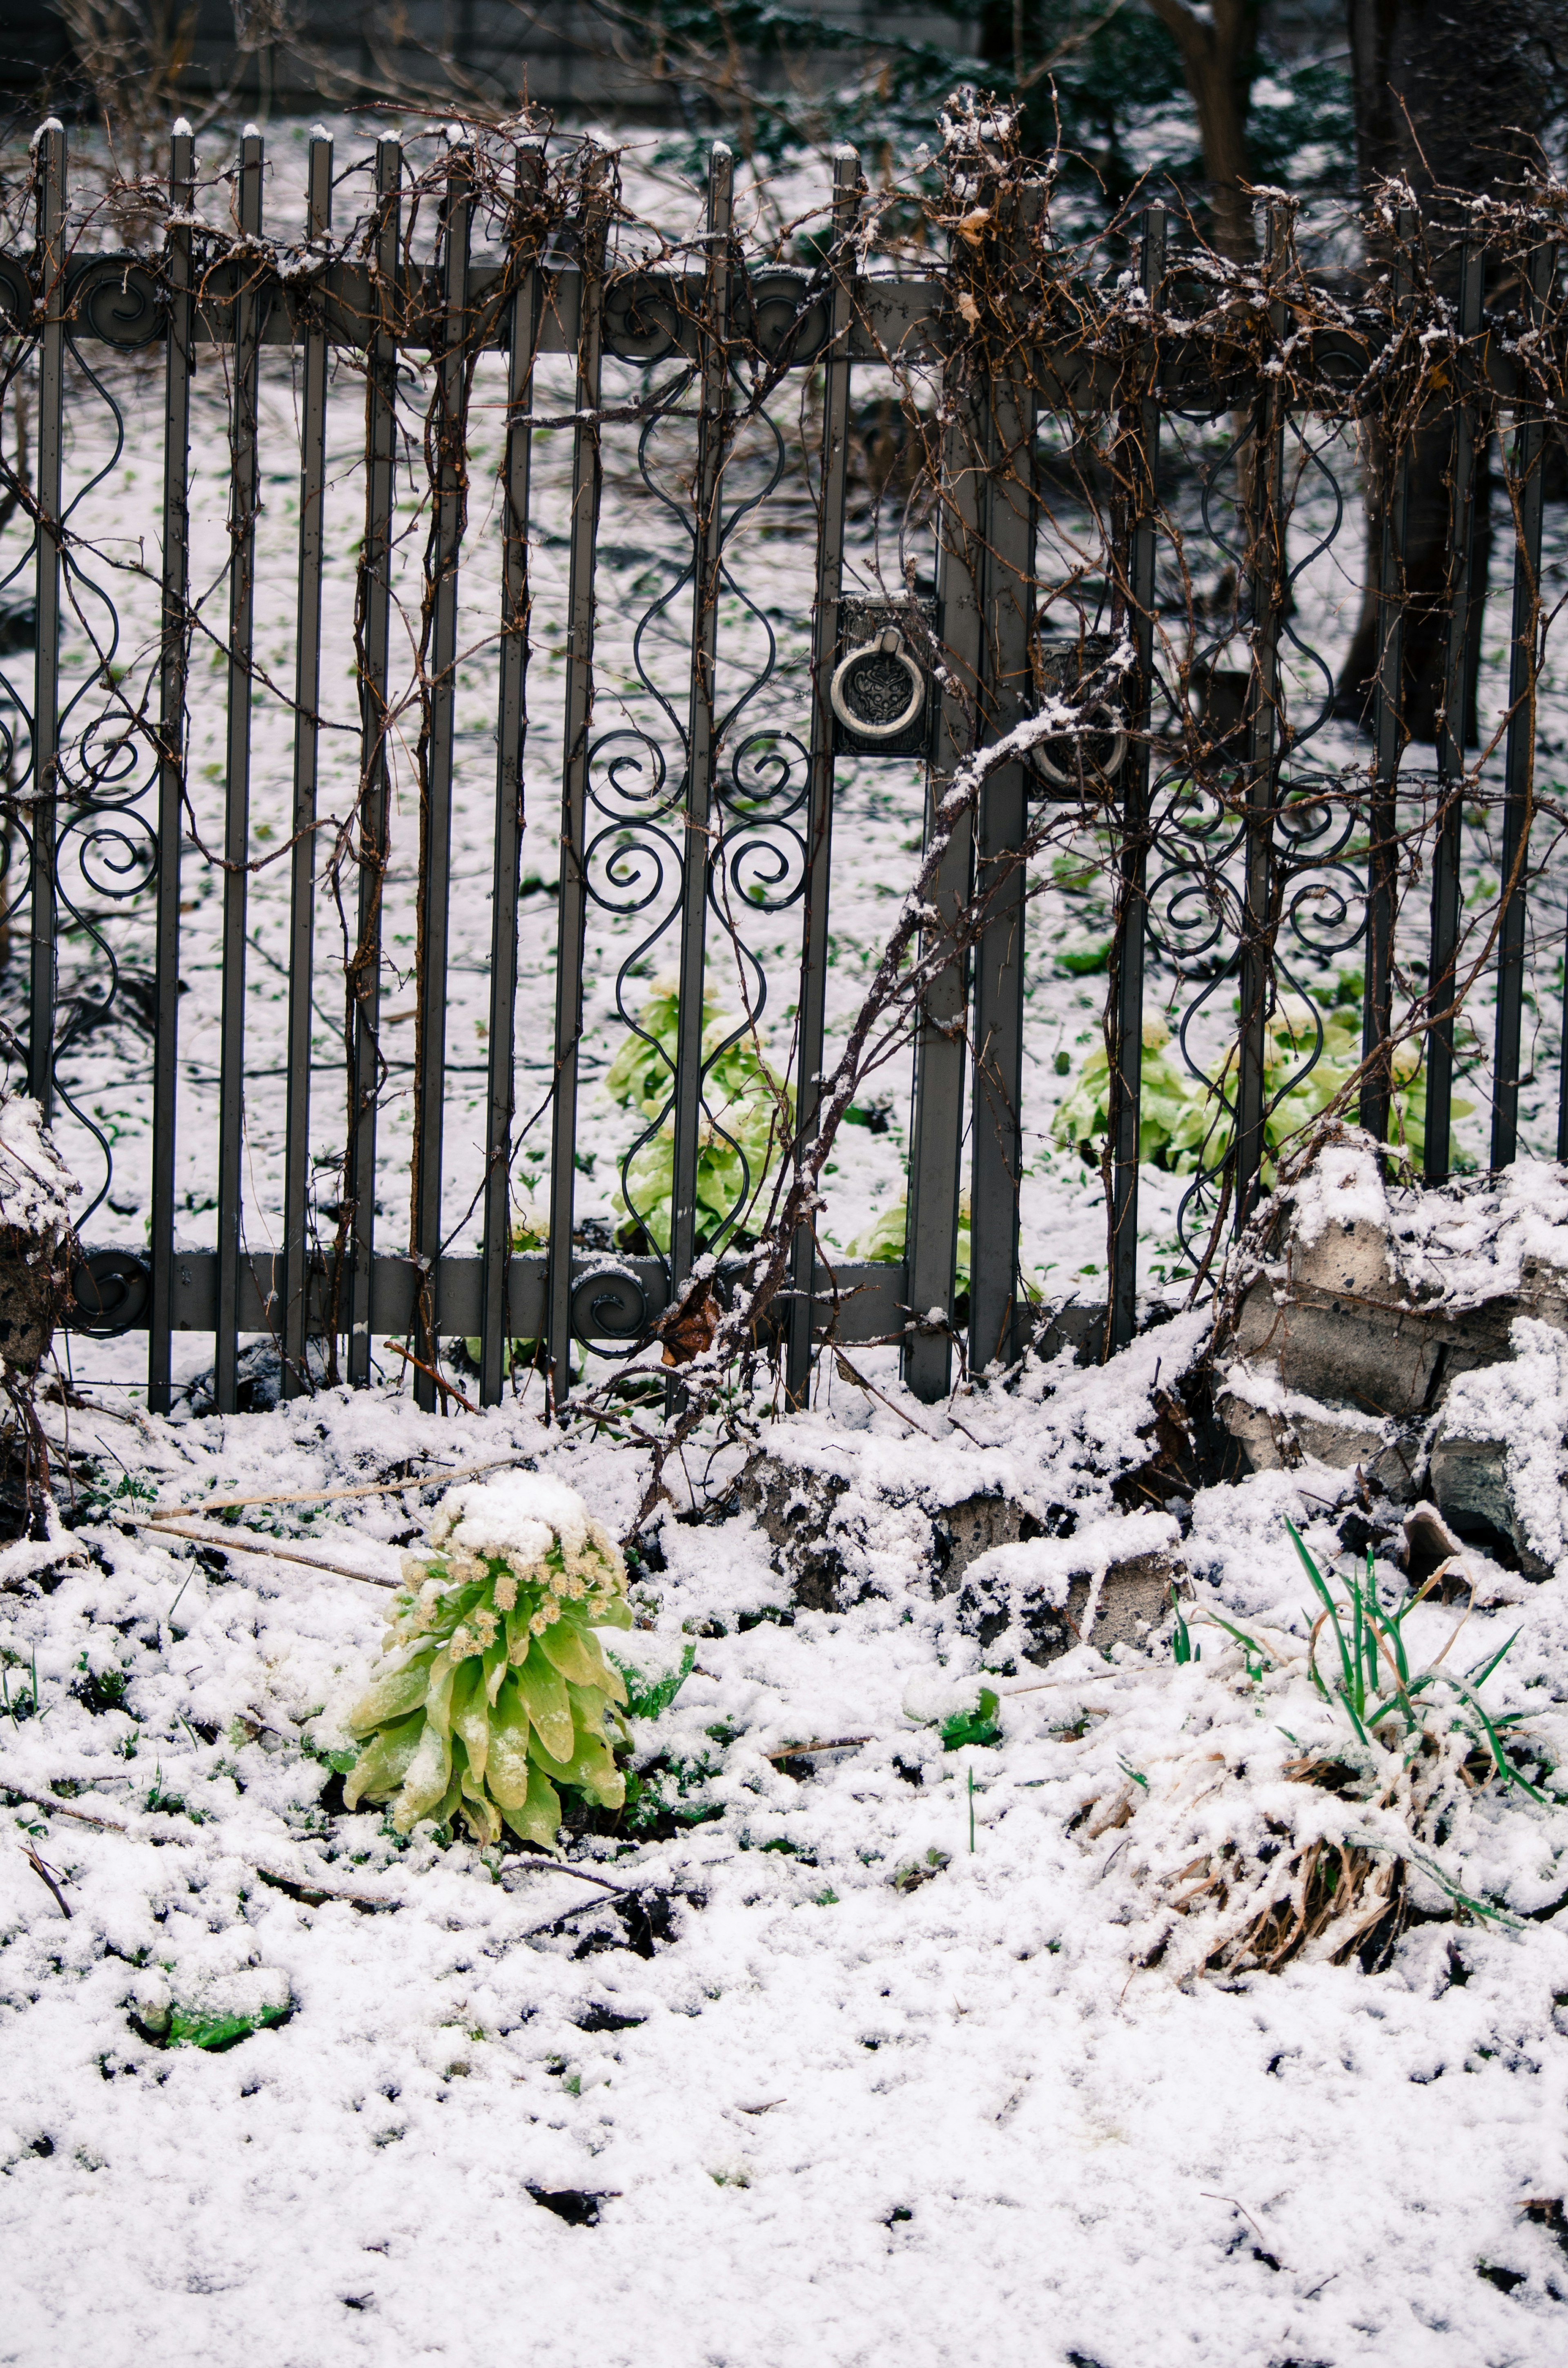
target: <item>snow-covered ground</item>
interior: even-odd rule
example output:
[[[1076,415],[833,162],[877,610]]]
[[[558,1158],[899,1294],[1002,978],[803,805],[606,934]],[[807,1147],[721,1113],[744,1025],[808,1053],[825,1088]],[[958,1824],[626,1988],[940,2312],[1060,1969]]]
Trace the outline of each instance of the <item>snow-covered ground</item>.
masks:
[[[975,1647],[933,1588],[919,1509],[989,1487],[1093,1541],[1175,1538],[1168,1513],[1118,1514],[1110,1489],[1203,1328],[1196,1315],[1162,1326],[1106,1370],[1033,1369],[1016,1395],[971,1393],[942,1412],[905,1400],[881,1351],[865,1360],[881,1401],[836,1380],[822,1411],[761,1430],[761,1445],[844,1478],[845,1611],[796,1609],[750,1514],[723,1508],[739,1447],[684,1475],[632,1588],[651,1648],[695,1645],[696,1668],[634,1756],[676,1814],[648,1831],[580,1835],[569,1854],[628,1896],[335,1809],[331,1755],[377,1651],[397,1545],[421,1534],[417,1478],[517,1456],[571,1484],[623,1533],[646,1479],[640,1449],[545,1432],[520,1406],[440,1421],[385,1395],[331,1395],[264,1416],[163,1423],[131,1410],[43,1409],[79,1461],[77,1527],[0,1557],[9,1716],[0,1710],[0,2240],[7,2263],[6,2358],[299,2364],[549,2352],[566,2368],[1024,2363],[1550,2368],[1562,2354],[1568,2144],[1567,1774],[1568,1561],[1517,1601],[1471,1612],[1455,1661],[1474,1669],[1518,1631],[1485,1692],[1540,1793],[1463,1788],[1392,1962],[1378,1974],[1300,1958],[1277,1974],[1196,1972],[1212,1927],[1170,1905],[1195,1850],[1259,1847],[1308,1806],[1329,1836],[1364,1834],[1381,1813],[1291,1781],[1314,1748],[1343,1748],[1348,1730],[1301,1674],[1306,1586],[1283,1522],[1343,1568],[1320,1467],[1198,1492],[1185,1545],[1200,1657],[1178,1664],[1170,1634],[997,1675],[999,1737],[946,1749],[933,1720],[974,1700]],[[239,1511],[269,1542],[368,1578],[228,1558],[128,1529],[130,1474],[164,1506],[396,1480],[406,1491]],[[247,1997],[290,2015],[222,2053],[154,2044],[161,2017]],[[1406,1623],[1413,1663],[1437,1654],[1463,1608],[1424,1604]],[[1276,1642],[1274,1664],[1233,1644],[1209,1613]]]

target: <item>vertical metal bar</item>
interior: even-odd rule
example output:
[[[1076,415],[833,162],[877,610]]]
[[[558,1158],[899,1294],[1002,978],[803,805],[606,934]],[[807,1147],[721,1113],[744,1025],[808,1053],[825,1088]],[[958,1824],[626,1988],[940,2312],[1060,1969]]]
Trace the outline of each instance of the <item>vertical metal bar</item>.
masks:
[[[1464,755],[1468,683],[1467,652],[1471,628],[1478,416],[1468,354],[1457,365],[1449,530],[1449,600],[1446,643],[1444,695],[1437,738],[1438,807],[1432,858],[1431,936],[1427,1009],[1436,1015],[1427,1030],[1424,1174],[1427,1184],[1443,1184],[1449,1174],[1454,1042],[1453,996],[1460,918],[1460,830],[1464,789]],[[1458,308],[1460,338],[1469,343],[1481,329],[1485,270],[1484,246],[1478,236],[1468,233],[1461,251]]]
[[[1536,679],[1540,632],[1538,612],[1542,526],[1545,420],[1533,406],[1516,413],[1514,475],[1519,488],[1514,575],[1506,764],[1502,876],[1505,901],[1499,934],[1491,1165],[1496,1170],[1517,1156],[1528,850],[1532,814],[1537,710]],[[1541,322],[1555,267],[1555,246],[1545,241],[1533,251],[1528,270],[1532,325]]]
[[[531,431],[528,421],[537,335],[538,213],[545,182],[542,147],[530,142],[517,151],[514,252],[519,267],[509,310],[506,444],[503,466],[503,575],[500,630],[496,814],[494,839],[481,1356],[481,1402],[498,1403],[505,1380],[508,1333],[507,1279],[511,1243],[511,1174],[519,862],[525,825],[523,762],[530,598],[527,551]]]
[[[242,254],[234,268],[231,409],[230,596],[221,1026],[221,1071],[218,1162],[218,1300],[215,1352],[215,1400],[219,1412],[235,1411],[237,1400],[239,1272],[243,1220],[244,1073],[249,782],[255,592],[254,571],[257,481],[258,359],[262,309],[255,256]],[[259,239],[262,223],[264,142],[256,127],[247,125],[242,136],[236,212],[241,235]]]
[[[1108,1349],[1115,1351],[1132,1339],[1136,1323],[1139,1165],[1147,869],[1152,757],[1148,737],[1152,710],[1160,411],[1157,391],[1158,350],[1151,342],[1144,367],[1147,373],[1137,413],[1136,478],[1130,548],[1130,632],[1138,662],[1132,710],[1136,735],[1126,757],[1121,790],[1121,839],[1119,856],[1115,966],[1114,1055],[1110,1067],[1109,1132],[1113,1164],[1108,1269]],[[1140,251],[1140,283],[1153,311],[1164,279],[1167,240],[1166,210],[1155,205],[1145,212]]]
[[[849,445],[851,364],[847,344],[853,317],[854,257],[846,243],[858,211],[861,179],[858,154],[842,145],[834,155],[834,279],[830,304],[830,337],[824,355],[822,470],[812,663],[812,693],[801,983],[799,999],[795,1158],[802,1159],[817,1134],[824,1027],[835,739],[830,688],[837,650]],[[791,1404],[805,1404],[811,1379],[815,1228],[802,1224],[791,1246],[791,1290],[786,1382]]]
[[[1397,908],[1397,776],[1403,742],[1403,632],[1409,476],[1408,438],[1402,438],[1396,454],[1391,454],[1385,436],[1378,584],[1379,642],[1374,705],[1374,768],[1369,808],[1368,898],[1362,1048],[1363,1072],[1358,1104],[1360,1124],[1380,1142],[1387,1138],[1392,1092],[1392,1049],[1393,939]],[[1414,237],[1416,218],[1411,210],[1400,209],[1397,229],[1402,248]],[[1395,272],[1392,292],[1396,313],[1407,309],[1405,275]]]
[[[42,302],[37,458],[36,626],[30,871],[30,960],[28,1089],[49,1119],[51,1111],[58,947],[55,879],[61,619],[61,526],[62,497],[62,416],[65,286],[66,135],[58,120],[51,118],[36,137],[34,154],[39,260]]]
[[[976,837],[976,889],[986,916],[974,958],[974,1061],[972,1083],[971,1224],[969,1360],[973,1372],[1017,1357],[1019,1198],[1023,1163],[1023,996],[1027,910],[1023,846],[1028,831],[1027,767],[1021,759],[990,775],[980,794]],[[1014,728],[1032,707],[1030,658],[1037,503],[1034,478],[1036,402],[1029,356],[1014,351],[1004,359],[991,383],[991,461],[986,495],[983,702],[989,730],[998,736]],[[1028,285],[1030,233],[1040,210],[1042,188],[1031,181],[1019,189],[1011,219],[1001,227],[1002,251],[1012,245],[1012,283]]]
[[[947,414],[940,457],[937,566],[938,616],[945,669],[935,755],[927,783],[926,842],[945,829],[946,842],[934,884],[935,922],[922,939],[922,956],[952,932],[971,888],[973,822],[968,811],[949,825],[940,822],[940,801],[959,766],[978,744],[983,723],[984,534],[991,427],[983,356],[962,344],[945,364],[942,401]],[[916,1026],[906,1247],[909,1322],[903,1351],[903,1375],[915,1395],[930,1402],[946,1395],[950,1383],[964,1082],[967,1065],[965,962],[957,946],[925,994]],[[948,334],[957,342],[961,335],[954,322]]]
[[[318,764],[327,347],[324,321],[317,312],[308,316],[304,334],[295,709],[286,1126],[282,1349],[283,1395],[291,1398],[308,1388],[307,1343],[310,1284],[308,1182],[317,769]],[[318,130],[309,142],[306,237],[324,241],[331,224],[333,142]]]
[[[352,1034],[350,1099],[345,1167],[345,1200],[349,1214],[347,1289],[349,1383],[364,1386],[370,1376],[371,1283],[374,1240],[381,928],[389,808],[388,693],[392,505],[396,444],[396,386],[402,148],[397,139],[381,139],[376,153],[377,231],[375,284],[378,316],[370,345],[367,393],[367,512],[357,592],[361,745],[356,854],[359,871],[356,948],[347,968],[347,1008]]]
[[[695,1259],[697,1248],[697,1174],[701,1129],[704,946],[717,718],[716,663],[722,524],[722,472],[727,452],[728,359],[733,160],[728,146],[716,142],[710,157],[707,213],[708,264],[700,338],[700,412],[693,498],[693,599],[691,638],[691,682],[685,809],[674,1133],[670,1259],[672,1296],[678,1292]]]
[[[573,467],[558,932],[548,1295],[548,1349],[551,1394],[557,1411],[566,1405],[572,1383],[572,1280],[575,1134],[578,1095],[586,894],[585,873],[589,734],[592,719],[595,609],[594,571],[602,482],[599,407],[602,361],[604,287],[608,224],[606,156],[591,149],[585,159],[582,183],[583,231]]]
[[[1278,628],[1284,586],[1284,522],[1281,514],[1286,406],[1278,381],[1270,381],[1256,403],[1249,461],[1247,575],[1252,651],[1248,697],[1243,933],[1241,943],[1233,1222],[1239,1233],[1256,1206],[1264,1149],[1266,1028],[1273,974],[1275,749],[1278,699]],[[1278,262],[1281,234],[1278,214],[1269,209],[1265,261]],[[1278,330],[1284,326],[1284,307],[1277,302],[1270,309]]]
[[[176,1124],[180,880],[189,635],[187,618],[189,567],[188,474],[190,394],[194,344],[191,215],[195,192],[194,140],[187,121],[176,123],[171,142],[169,195],[174,222],[165,237],[164,269],[168,313],[166,351],[157,814],[156,958],[153,1050],[153,1102],[151,1199],[148,1408],[167,1414],[172,1405],[172,1352]]]
[[[429,1368],[437,1362],[439,1329],[437,1267],[442,1245],[443,1144],[459,556],[465,513],[468,277],[472,207],[472,153],[460,143],[450,152],[443,211],[442,319],[437,372],[435,429],[437,477],[432,540],[432,613],[428,659],[428,719],[422,756],[416,962],[417,976],[411,1250],[422,1277],[415,1326],[418,1355]],[[415,1368],[415,1398],[425,1410],[434,1410],[437,1393],[432,1374]]]

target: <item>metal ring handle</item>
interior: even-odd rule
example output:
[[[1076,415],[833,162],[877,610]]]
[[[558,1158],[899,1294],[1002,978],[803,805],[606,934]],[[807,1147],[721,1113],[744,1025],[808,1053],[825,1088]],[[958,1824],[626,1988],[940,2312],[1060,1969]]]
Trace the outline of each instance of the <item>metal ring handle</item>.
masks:
[[[1075,732],[1069,728],[1053,736],[1058,742],[1071,739],[1079,749],[1091,735],[1099,738],[1109,737],[1110,746],[1104,758],[1066,771],[1048,754],[1051,741],[1038,742],[1028,752],[1036,769],[1055,787],[1077,791],[1086,776],[1107,781],[1113,779],[1123,762],[1128,747],[1128,732],[1119,710],[1105,702],[1084,715]]]
[[[860,738],[872,741],[890,740],[907,731],[920,715],[926,698],[926,677],[911,655],[898,629],[889,626],[873,641],[858,643],[845,653],[835,670],[830,682],[830,700],[834,713],[842,726]],[[859,716],[849,707],[845,687],[853,670],[872,657],[893,660],[903,667],[910,683],[910,697],[903,710],[890,720],[875,721]]]

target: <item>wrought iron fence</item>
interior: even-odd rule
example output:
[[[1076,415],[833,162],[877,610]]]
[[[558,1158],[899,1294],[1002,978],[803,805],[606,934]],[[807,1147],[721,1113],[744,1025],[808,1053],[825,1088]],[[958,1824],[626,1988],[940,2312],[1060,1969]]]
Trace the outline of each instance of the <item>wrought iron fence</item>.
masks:
[[[1256,268],[1223,264],[1159,207],[1142,213],[1126,266],[1094,271],[1051,230],[1049,189],[972,109],[929,211],[945,259],[913,258],[847,150],[811,245],[738,222],[733,158],[713,150],[702,230],[682,242],[629,223],[612,157],[589,143],[464,134],[429,163],[381,138],[366,210],[335,231],[333,142],[312,140],[302,218],[285,237],[265,229],[263,139],[250,131],[203,211],[191,136],[176,128],[166,191],[137,193],[154,233],[137,252],[103,252],[98,217],[69,206],[65,132],[38,135],[33,232],[0,256],[8,647],[35,643],[31,695],[0,654],[11,933],[12,1051],[39,1100],[98,1145],[74,1319],[87,1332],[146,1332],[148,1404],[171,1404],[176,1333],[214,1336],[214,1403],[237,1404],[246,1335],[276,1341],[287,1392],[370,1377],[373,1339],[402,1339],[424,1404],[448,1390],[442,1342],[472,1335],[482,1398],[495,1400],[524,1342],[565,1403],[578,1352],[690,1354],[697,1286],[733,1292],[785,1226],[771,1335],[798,1400],[819,1340],[898,1339],[916,1394],[1014,1361],[1050,1315],[1019,1267],[1032,1074],[1024,979],[1050,850],[1085,848],[1112,894],[1099,1156],[1108,1203],[1107,1349],[1135,1330],[1146,1049],[1187,1094],[1165,1153],[1187,1177],[1176,1224],[1196,1288],[1266,1182],[1283,1137],[1335,1093],[1379,1136],[1400,1131],[1419,1064],[1426,1178],[1449,1172],[1457,1025],[1479,1002],[1493,1013],[1491,1163],[1518,1148],[1530,919],[1554,933],[1559,798],[1537,780],[1551,589],[1543,581],[1543,500],[1563,360],[1551,193],[1469,221],[1382,209],[1364,285],[1311,277],[1279,204]],[[874,1035],[827,1079],[835,817],[846,766],[925,765],[925,848]],[[903,1258],[834,1253],[815,1224],[824,1147],[866,1072],[914,1038]],[[637,1072],[615,1233],[577,1219],[586,973],[597,965]],[[1354,531],[1361,477],[1369,483],[1366,717],[1313,649],[1308,591]],[[263,1247],[246,1177],[257,1081],[256,962],[282,978],[280,1237]],[[518,1038],[525,830],[559,829],[551,1045]],[[291,650],[258,632],[258,519],[298,486]],[[216,971],[217,1093],[193,1100],[179,1006],[194,932]],[[1513,557],[1506,689],[1477,711],[1486,545],[1496,519]],[[150,1041],[151,1120],[139,1133],[93,1083],[128,1016]],[[475,681],[494,712],[494,810],[484,831],[454,813]],[[280,832],[255,822],[252,759],[261,712],[286,722],[292,784]],[[766,532],[811,541],[811,615],[769,613]],[[763,1057],[760,1025],[789,914],[799,918],[788,1064]],[[204,466],[228,501],[222,567],[193,571],[192,486]],[[1358,951],[1364,976],[1354,1057],[1331,1064],[1333,962]],[[459,974],[483,973],[483,1063],[453,1061],[448,1022]],[[179,1176],[196,1158],[214,1176],[215,1247],[182,1242]],[[649,540],[608,552],[601,495],[613,461]],[[252,886],[288,865],[284,951],[256,939]],[[517,1145],[548,1128],[542,1209],[518,1223]],[[540,675],[540,552],[564,561],[548,678]],[[1496,830],[1493,890],[1461,898],[1464,834]],[[554,700],[560,769],[546,790],[524,747]],[[488,851],[488,959],[453,956],[478,928],[472,847]],[[459,1177],[449,1156],[452,1110],[474,1092],[473,1158]],[[222,683],[222,730],[208,797],[192,750]],[[223,387],[222,451],[192,395],[197,361]],[[330,532],[347,484],[361,528],[350,571]],[[349,663],[358,712],[348,729],[323,689]],[[389,1177],[407,1183],[406,1240],[390,1246]],[[121,647],[121,610],[156,598],[156,617]],[[324,579],[336,564],[353,608],[324,617]],[[495,607],[466,641],[476,567]],[[667,957],[661,1018],[635,985]],[[146,467],[154,404],[162,413],[161,485]],[[499,497],[478,521],[481,447]]]

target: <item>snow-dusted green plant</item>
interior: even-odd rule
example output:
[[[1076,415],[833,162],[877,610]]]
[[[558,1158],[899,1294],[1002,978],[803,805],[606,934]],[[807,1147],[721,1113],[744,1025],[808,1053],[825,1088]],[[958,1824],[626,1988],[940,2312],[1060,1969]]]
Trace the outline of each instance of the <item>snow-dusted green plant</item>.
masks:
[[[1267,1099],[1262,1171],[1264,1188],[1272,1189],[1278,1154],[1347,1088],[1362,1060],[1359,1012],[1330,1005],[1319,1017],[1301,996],[1284,995],[1265,1027],[1264,1083]],[[1233,1131],[1236,1053],[1233,1045],[1206,1076],[1194,1074],[1163,1020],[1151,1017],[1142,1026],[1139,1158],[1178,1174],[1219,1167],[1230,1150]],[[1102,1042],[1086,1055],[1051,1125],[1055,1141],[1076,1147],[1086,1162],[1097,1163],[1109,1121],[1109,1064]],[[1407,1042],[1394,1048],[1390,1137],[1405,1164],[1418,1167],[1425,1152],[1426,1073],[1418,1042]],[[1452,1106],[1455,1117],[1469,1115],[1474,1105],[1456,1099]]]
[[[699,1247],[711,1247],[745,1231],[766,1207],[791,1128],[792,1091],[762,1057],[754,1028],[709,993],[704,998],[702,1044],[704,1111],[698,1156],[697,1209]],[[619,1104],[660,1123],[628,1162],[625,1191],[613,1196],[623,1240],[642,1227],[660,1251],[668,1251],[673,1186],[674,1118],[669,1104],[673,1088],[679,1014],[678,981],[672,973],[655,981],[652,994],[636,1015],[639,1033],[630,1033],[605,1076],[606,1088]]]
[[[460,1816],[481,1844],[498,1842],[504,1823],[526,1842],[550,1848],[561,1821],[560,1787],[608,1809],[622,1805],[625,1783],[611,1748],[624,1735],[625,1686],[593,1633],[596,1626],[631,1627],[624,1561],[613,1540],[569,1486],[536,1474],[511,1473],[449,1489],[430,1518],[428,1549],[404,1557],[405,1587],[393,1604],[385,1650],[393,1657],[349,1714],[347,1725],[364,1747],[345,1785],[345,1802],[391,1801],[392,1824],[403,1833],[426,1818],[446,1826]]]

